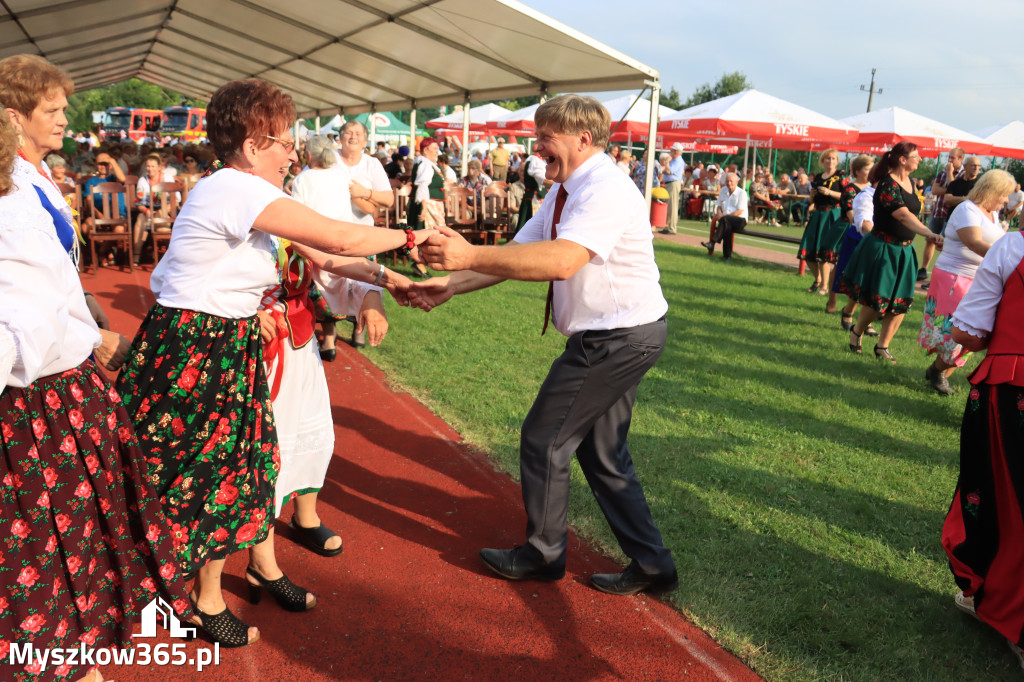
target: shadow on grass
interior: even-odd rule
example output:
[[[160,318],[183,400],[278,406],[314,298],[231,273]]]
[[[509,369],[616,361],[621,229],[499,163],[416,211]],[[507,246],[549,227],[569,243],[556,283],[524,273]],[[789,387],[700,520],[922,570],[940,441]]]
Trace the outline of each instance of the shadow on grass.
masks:
[[[873,571],[808,549],[778,537],[769,522],[753,521],[754,529],[740,528],[740,520],[752,512],[748,509],[729,518],[680,484],[669,500],[653,500],[652,510],[663,533],[676,539],[672,548],[681,578],[681,589],[669,599],[760,672],[768,671],[778,680],[922,680],[955,679],[954,670],[970,668],[978,679],[1018,680],[1019,670],[997,633],[959,613],[952,604],[953,582],[949,579],[950,594],[940,594],[888,574],[892,567]],[[729,477],[726,491],[757,505],[776,495],[772,487],[790,485],[784,480],[715,464],[713,471],[686,469],[710,492]],[[872,505],[870,496],[856,497],[843,507],[848,490],[834,489],[839,514],[857,517],[857,511]],[[900,507],[891,511],[914,513],[913,524],[934,525],[935,515]],[[575,483],[573,495],[589,495],[583,484]],[[870,519],[864,516],[855,525],[869,531]]]

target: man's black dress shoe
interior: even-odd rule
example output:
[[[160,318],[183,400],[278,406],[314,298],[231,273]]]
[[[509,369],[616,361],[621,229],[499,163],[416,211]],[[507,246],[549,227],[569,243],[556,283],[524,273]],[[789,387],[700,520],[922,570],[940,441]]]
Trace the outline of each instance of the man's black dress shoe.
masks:
[[[641,591],[647,591],[656,593],[674,590],[678,588],[678,577],[675,569],[671,574],[661,574],[653,575],[644,573],[635,562],[631,562],[629,566],[621,573],[609,574],[595,574],[591,576],[591,582],[594,587],[606,593],[618,595],[631,595]]]
[[[527,580],[556,581],[562,579],[566,573],[564,563],[556,564],[547,564],[530,556],[531,552],[525,547],[521,546],[508,550],[502,550],[486,548],[480,550],[480,556],[486,566],[502,577],[512,580]]]
[[[709,255],[713,254],[715,247],[715,243],[710,241],[701,242],[701,246],[702,246],[708,250]]]

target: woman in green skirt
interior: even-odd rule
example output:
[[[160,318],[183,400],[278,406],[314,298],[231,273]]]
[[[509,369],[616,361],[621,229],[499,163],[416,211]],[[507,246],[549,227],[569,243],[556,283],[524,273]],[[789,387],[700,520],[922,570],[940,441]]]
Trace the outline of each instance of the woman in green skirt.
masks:
[[[861,304],[858,322],[851,328],[849,343],[851,351],[861,354],[861,338],[868,324],[882,316],[882,328],[875,350],[875,356],[896,363],[888,347],[913,301],[918,260],[912,242],[917,233],[940,246],[942,242],[941,235],[934,234],[915,217],[921,208],[910,178],[922,159],[915,144],[902,140],[884,154],[872,170],[869,181],[877,184],[874,196],[874,229],[866,235],[852,255],[841,282],[851,298]]]
[[[845,233],[845,225],[840,225],[840,201],[846,180],[838,170],[839,158],[837,149],[828,149],[820,155],[819,162],[823,169],[821,173],[814,175],[812,181],[812,205],[798,254],[798,259],[807,262],[814,280],[807,293],[827,294],[833,266],[837,262],[839,246]]]

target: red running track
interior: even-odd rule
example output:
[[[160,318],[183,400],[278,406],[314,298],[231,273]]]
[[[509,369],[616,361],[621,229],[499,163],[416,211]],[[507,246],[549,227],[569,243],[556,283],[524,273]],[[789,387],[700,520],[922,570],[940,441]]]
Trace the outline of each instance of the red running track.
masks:
[[[279,563],[289,576],[318,595],[318,607],[303,614],[287,613],[268,598],[254,606],[247,601],[244,552],[228,559],[224,580],[226,601],[236,616],[261,629],[262,640],[246,648],[221,650],[220,663],[199,673],[191,666],[107,666],[105,677],[123,682],[192,680],[273,681],[394,680],[759,680],[755,674],[667,604],[648,596],[614,597],[588,587],[590,573],[618,571],[615,564],[570,535],[567,578],[557,583],[513,582],[495,577],[477,558],[481,546],[510,547],[521,542],[525,523],[518,483],[496,471],[486,457],[467,446],[453,429],[408,395],[391,391],[384,375],[361,354],[340,343],[336,362],[326,364],[338,446],[321,495],[320,516],[343,537],[345,552],[334,559],[314,555],[287,538],[288,507],[277,524]],[[101,300],[115,330],[132,337],[153,299],[148,286],[149,270],[105,270],[83,276],[84,286]],[[182,646],[189,657],[210,644],[200,639]],[[183,644],[163,633],[149,643]]]

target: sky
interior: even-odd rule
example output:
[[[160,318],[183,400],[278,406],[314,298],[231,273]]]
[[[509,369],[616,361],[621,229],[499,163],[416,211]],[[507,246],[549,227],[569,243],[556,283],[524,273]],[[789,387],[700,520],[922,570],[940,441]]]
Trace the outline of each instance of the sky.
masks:
[[[873,110],[897,106],[970,132],[1024,118],[1024,48],[1020,39],[1024,9],[1023,0],[979,0],[973,3],[911,0],[779,3],[768,0],[671,0],[623,2],[619,0],[522,0],[525,4],[659,71],[663,91],[675,86],[684,101],[701,83],[714,83],[726,72],[742,71],[756,89],[838,119],[865,112],[869,96],[859,88],[870,84],[872,67],[877,69]],[[621,16],[627,6],[632,16]]]

